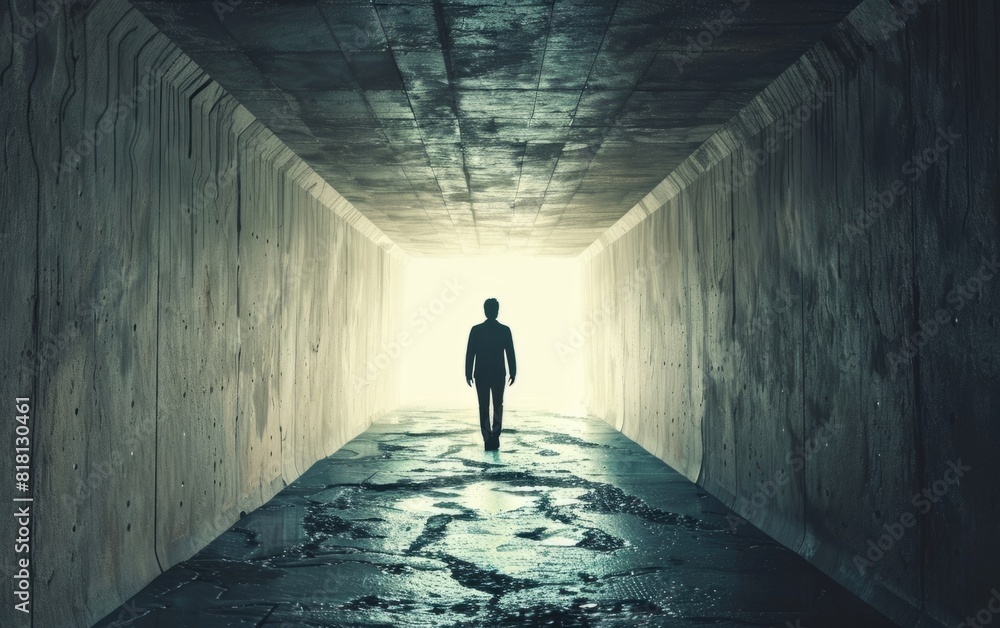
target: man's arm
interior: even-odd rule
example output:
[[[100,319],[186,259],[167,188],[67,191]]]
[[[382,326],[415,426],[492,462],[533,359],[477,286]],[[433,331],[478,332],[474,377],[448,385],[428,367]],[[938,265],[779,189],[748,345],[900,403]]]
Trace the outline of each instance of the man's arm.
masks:
[[[512,337],[512,333],[508,327],[507,332],[506,346],[505,349],[510,372],[510,384],[513,384],[516,376],[516,361]]]
[[[468,385],[471,387],[472,383],[474,358],[476,350],[473,339],[474,335],[474,327],[470,332],[467,347],[465,366],[465,374]]]

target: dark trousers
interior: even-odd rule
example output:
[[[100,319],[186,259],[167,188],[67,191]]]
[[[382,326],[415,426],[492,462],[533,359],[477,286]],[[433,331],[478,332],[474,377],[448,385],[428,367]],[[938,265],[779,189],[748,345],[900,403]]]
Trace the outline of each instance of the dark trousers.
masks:
[[[478,398],[481,428],[484,441],[488,441],[491,436],[499,436],[502,428],[503,398],[505,383],[505,376],[498,377],[476,377],[475,382]],[[491,393],[493,402],[493,424],[491,430],[490,419],[490,397]]]

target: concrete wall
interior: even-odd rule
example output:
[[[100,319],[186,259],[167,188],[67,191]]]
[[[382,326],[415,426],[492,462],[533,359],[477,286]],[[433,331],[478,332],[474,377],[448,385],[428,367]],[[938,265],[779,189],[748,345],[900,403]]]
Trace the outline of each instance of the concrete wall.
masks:
[[[14,397],[31,397],[33,626],[86,626],[112,610],[166,568],[186,558],[311,465],[366,428],[372,418],[396,404],[395,366],[366,375],[366,367],[399,323],[403,257],[399,250],[123,0],[92,2],[55,3],[51,20],[36,3],[15,1],[1,17],[15,28],[0,48],[0,117],[4,122],[0,204],[3,245],[0,287],[6,301],[0,343],[6,409],[0,441],[6,451],[14,446]],[[2,556],[5,579],[0,626],[28,626],[29,618],[13,610],[10,548]],[[0,456],[0,498],[10,509],[14,457]],[[10,515],[0,518],[0,538],[8,549],[17,533]],[[23,19],[37,19],[35,32],[22,31]]]
[[[591,336],[589,351],[590,408],[631,438],[730,504],[752,523],[806,557],[902,624],[955,624],[985,608],[1000,580],[1000,545],[995,538],[1000,480],[995,464],[1000,412],[1000,200],[998,196],[998,11],[993,1],[942,0],[894,10],[888,2],[868,0],[583,255]],[[918,495],[930,486],[930,500]]]

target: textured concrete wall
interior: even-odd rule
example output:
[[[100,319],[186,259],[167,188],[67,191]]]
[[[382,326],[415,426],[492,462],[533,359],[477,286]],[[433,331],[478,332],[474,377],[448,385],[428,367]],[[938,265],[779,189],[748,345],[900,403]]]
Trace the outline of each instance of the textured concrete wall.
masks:
[[[383,343],[399,324],[403,255],[385,238],[123,0],[101,0],[89,3],[52,3],[54,17],[27,1],[4,7],[3,22],[15,27],[0,49],[0,117],[4,122],[0,207],[2,211],[4,323],[0,328],[0,359],[8,418],[18,395],[32,397],[32,512],[33,626],[85,626],[113,609],[165,568],[187,557],[325,455],[364,429],[373,417],[396,405],[396,367],[376,359]],[[3,550],[5,581],[0,626],[28,625],[28,618],[12,610],[10,549]],[[3,455],[1,501],[10,506],[14,457]],[[0,517],[0,537],[7,549],[16,535],[11,516]],[[0,441],[5,451],[14,445],[14,422],[4,418]],[[23,31],[24,19],[35,20],[36,29]],[[370,361],[386,367],[368,371]]]
[[[590,407],[633,439],[720,497],[754,524],[805,556],[905,626],[923,620],[952,626],[985,608],[1000,580],[1000,546],[995,539],[1000,483],[994,448],[1000,437],[1000,266],[1000,200],[998,196],[998,13],[994,2],[943,0],[894,9],[885,1],[867,1],[824,42],[802,59],[584,254],[588,314],[593,326],[589,351]]]

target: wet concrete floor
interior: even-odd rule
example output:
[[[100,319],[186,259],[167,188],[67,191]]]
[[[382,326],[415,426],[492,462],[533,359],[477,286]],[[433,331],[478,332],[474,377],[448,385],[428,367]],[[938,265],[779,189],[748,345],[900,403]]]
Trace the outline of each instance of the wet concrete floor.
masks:
[[[499,452],[484,452],[475,410],[463,411],[400,411],[375,423],[369,430],[315,465],[261,508],[247,515],[191,559],[168,570],[96,626],[281,626],[726,626],[825,627],[894,625],[799,557],[748,525],[732,526],[728,508],[600,420],[536,412],[507,412]]]

